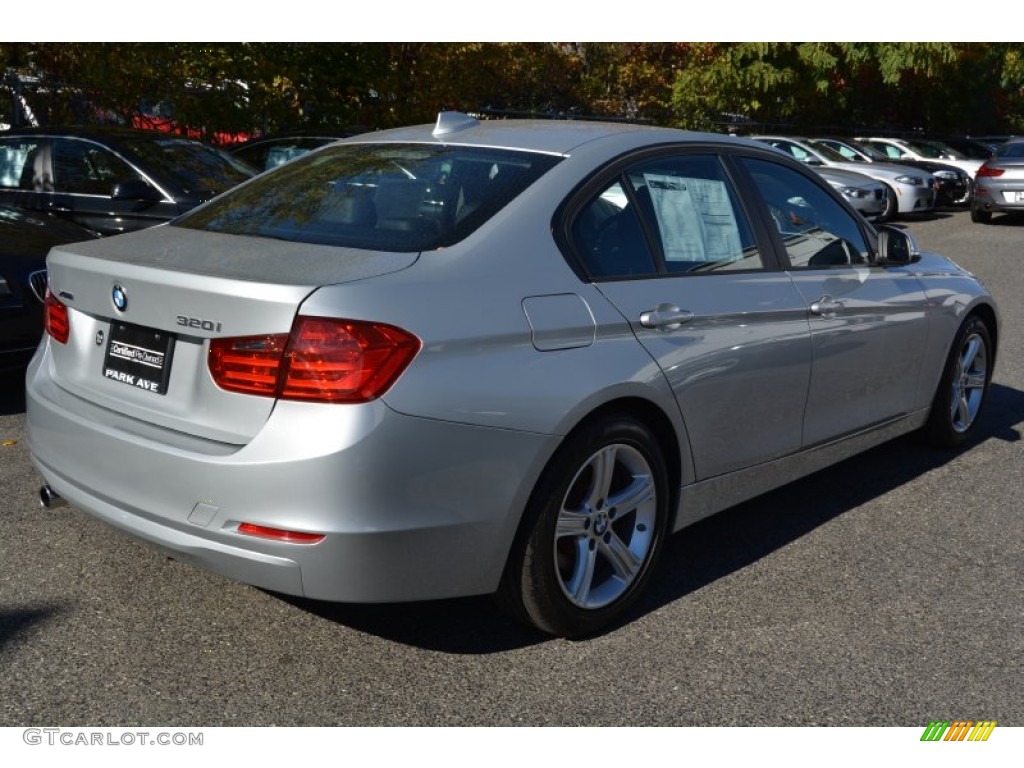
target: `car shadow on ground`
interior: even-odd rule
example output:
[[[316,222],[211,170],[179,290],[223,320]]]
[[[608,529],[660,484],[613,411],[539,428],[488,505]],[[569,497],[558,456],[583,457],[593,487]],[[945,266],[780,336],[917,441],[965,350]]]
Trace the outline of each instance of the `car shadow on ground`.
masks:
[[[1024,227],[1024,215],[1013,213],[1004,214],[994,213],[990,222],[985,226]]]
[[[57,606],[40,606],[36,607],[25,607],[14,609],[0,608],[0,659],[6,646],[17,641],[18,636],[30,632],[36,626],[65,611],[65,607]]]
[[[935,221],[953,218],[955,214],[959,209],[952,207],[941,207],[922,213],[918,213],[902,214],[894,223],[898,225],[902,222],[901,228],[905,229],[907,224],[918,222],[926,222]]]
[[[659,568],[643,597],[621,622],[627,624],[749,565],[796,540],[838,516],[887,493],[951,461],[958,453],[929,448],[915,435],[907,435],[745,503],[736,506],[689,527],[669,539]],[[280,599],[323,618],[375,636],[424,649],[455,654],[487,654],[534,645],[551,639],[504,617],[488,597],[389,605],[359,605],[327,603],[278,595]],[[1017,426],[1024,421],[1024,392],[993,383],[980,430],[963,451],[990,440],[1016,442],[1022,438]]]

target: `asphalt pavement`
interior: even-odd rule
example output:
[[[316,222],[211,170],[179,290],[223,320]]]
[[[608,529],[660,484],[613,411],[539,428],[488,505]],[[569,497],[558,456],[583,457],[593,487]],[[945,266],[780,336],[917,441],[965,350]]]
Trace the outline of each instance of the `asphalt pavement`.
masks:
[[[991,226],[972,224],[964,210],[903,222],[925,248],[944,253],[981,276],[1000,303],[1004,327],[991,397],[978,438],[958,454],[932,451],[907,436],[688,528],[671,539],[652,588],[624,625],[591,640],[548,639],[508,621],[484,598],[389,606],[338,605],[281,597],[179,563],[72,508],[43,512],[36,501],[40,479],[30,464],[24,438],[24,402],[19,379],[0,381],[0,726],[429,725],[795,725],[922,726],[935,719],[996,719],[1000,725],[1024,726],[1024,554],[1021,432],[1024,422],[1024,220],[997,219]]]

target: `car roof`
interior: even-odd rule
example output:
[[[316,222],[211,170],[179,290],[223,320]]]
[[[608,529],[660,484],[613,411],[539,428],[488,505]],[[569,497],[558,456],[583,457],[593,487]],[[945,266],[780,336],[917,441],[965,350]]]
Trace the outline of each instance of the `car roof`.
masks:
[[[428,143],[470,145],[523,150],[554,154],[566,155],[584,144],[608,138],[635,135],[637,146],[662,142],[684,142],[747,143],[743,139],[725,134],[703,133],[628,123],[614,123],[584,120],[479,120],[460,113],[442,113],[437,124],[427,124],[381,131],[345,139],[342,143]],[[448,131],[444,115],[458,115],[448,119],[453,128]]]
[[[147,139],[159,139],[166,140],[171,139],[199,143],[203,142],[173,133],[154,130],[143,130],[119,126],[94,125],[90,126],[48,126],[33,128],[18,128],[0,133],[0,137],[9,136],[34,136],[49,137],[58,136],[87,139],[108,144],[115,144],[120,141]]]
[[[316,129],[305,129],[264,135],[231,145],[227,149],[231,151],[269,144],[279,143],[297,140],[320,139],[331,142],[366,133],[373,133],[370,129],[363,127],[341,128],[331,128],[323,127]]]

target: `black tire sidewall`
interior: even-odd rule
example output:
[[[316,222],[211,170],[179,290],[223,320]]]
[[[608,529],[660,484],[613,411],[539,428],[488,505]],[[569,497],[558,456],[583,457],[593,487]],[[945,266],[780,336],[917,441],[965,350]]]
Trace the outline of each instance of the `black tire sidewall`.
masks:
[[[891,187],[886,184],[886,206],[882,214],[878,220],[882,222],[888,222],[894,220],[897,216],[899,212],[899,205],[896,191]]]
[[[990,332],[985,322],[974,314],[963,322],[948,355],[940,382],[935,395],[927,427],[928,435],[932,443],[939,447],[951,448],[963,444],[974,434],[986,406],[994,365],[994,358]],[[952,386],[962,348],[967,338],[975,332],[980,336],[985,347],[987,368],[981,403],[973,421],[964,431],[954,429],[950,415]]]
[[[665,461],[655,436],[645,425],[629,417],[608,417],[583,426],[566,439],[549,462],[531,496],[522,525],[519,546],[514,548],[503,581],[503,590],[515,603],[521,618],[550,634],[566,637],[580,637],[595,634],[615,622],[640,595],[650,578],[668,532],[671,495]],[[562,503],[574,478],[582,466],[601,448],[612,444],[625,444],[639,451],[650,466],[656,492],[657,506],[654,537],[641,571],[623,594],[607,606],[591,610],[583,609],[571,603],[562,591],[554,557],[554,534]]]

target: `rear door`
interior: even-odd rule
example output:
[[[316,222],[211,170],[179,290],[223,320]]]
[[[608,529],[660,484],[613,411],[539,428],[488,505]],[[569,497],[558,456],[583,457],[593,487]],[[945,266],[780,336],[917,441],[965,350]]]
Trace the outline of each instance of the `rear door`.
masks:
[[[573,216],[570,239],[583,271],[628,320],[638,340],[644,345],[670,382],[687,427],[696,474],[701,480],[798,451],[811,365],[806,303],[788,276],[777,267],[757,243],[748,213],[742,208],[721,158],[712,149],[667,151],[621,164],[594,182]]]

